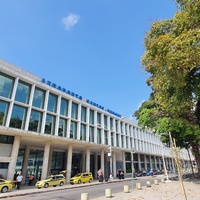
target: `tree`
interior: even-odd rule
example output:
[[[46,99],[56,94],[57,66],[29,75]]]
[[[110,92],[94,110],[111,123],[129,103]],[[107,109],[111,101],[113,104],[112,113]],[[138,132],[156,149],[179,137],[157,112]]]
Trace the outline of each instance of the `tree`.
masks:
[[[156,129],[156,133],[171,132],[173,137],[177,140],[177,146],[189,148],[191,145],[197,164],[200,175],[200,155],[199,151],[200,139],[200,13],[200,0],[177,0],[176,2],[179,9],[171,19],[157,21],[152,23],[150,31],[146,33],[145,42],[145,47],[146,51],[142,58],[142,64],[145,69],[150,75],[150,77],[147,81],[148,85],[152,88],[152,93],[149,101],[144,103],[139,110],[133,114],[139,119],[139,125],[150,127]]]

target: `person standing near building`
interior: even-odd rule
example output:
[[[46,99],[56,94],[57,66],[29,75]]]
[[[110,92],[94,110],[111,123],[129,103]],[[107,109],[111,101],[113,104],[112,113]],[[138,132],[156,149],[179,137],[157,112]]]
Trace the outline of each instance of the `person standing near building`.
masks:
[[[16,179],[17,183],[17,189],[19,190],[21,185],[22,179],[23,181],[23,176],[19,173]]]
[[[29,181],[29,186],[31,186],[34,181],[34,175],[32,174],[30,174]]]
[[[97,171],[99,182],[103,182],[103,173],[102,169],[100,169]]]

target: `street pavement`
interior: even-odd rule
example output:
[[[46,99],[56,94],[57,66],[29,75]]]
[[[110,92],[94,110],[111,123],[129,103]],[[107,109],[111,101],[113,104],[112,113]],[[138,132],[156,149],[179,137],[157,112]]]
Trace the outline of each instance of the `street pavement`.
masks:
[[[124,181],[129,181],[133,179],[131,176],[130,178],[120,179],[122,180],[116,179],[111,180],[113,181],[103,182],[99,182],[98,180],[94,180],[92,183],[88,184],[76,184],[72,185],[70,184],[66,184],[63,186],[52,187],[44,188],[39,189],[34,186],[36,185],[31,186],[25,185],[21,185],[20,191],[15,188],[6,192],[7,193],[0,193],[0,199],[5,198],[20,196],[24,196],[32,194],[41,193],[49,192],[57,190],[63,190],[76,188],[83,187],[93,186],[99,184],[107,184],[113,182]],[[166,176],[164,175],[159,175],[159,179],[166,178]],[[144,177],[137,177],[139,178],[134,178],[134,180],[140,179]]]

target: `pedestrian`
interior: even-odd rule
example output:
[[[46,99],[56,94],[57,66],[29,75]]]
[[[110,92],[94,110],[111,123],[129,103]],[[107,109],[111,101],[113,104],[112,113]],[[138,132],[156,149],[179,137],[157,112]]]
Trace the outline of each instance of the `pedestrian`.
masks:
[[[17,183],[17,189],[19,190],[21,185],[22,179],[23,181],[23,176],[19,173],[16,179]]]
[[[29,179],[29,186],[31,186],[34,180],[34,175],[32,174],[30,174]]]
[[[16,187],[17,180],[16,182],[16,179],[18,175],[17,170],[14,175],[13,182]]]
[[[103,182],[103,173],[102,169],[100,169],[97,171],[99,182]]]

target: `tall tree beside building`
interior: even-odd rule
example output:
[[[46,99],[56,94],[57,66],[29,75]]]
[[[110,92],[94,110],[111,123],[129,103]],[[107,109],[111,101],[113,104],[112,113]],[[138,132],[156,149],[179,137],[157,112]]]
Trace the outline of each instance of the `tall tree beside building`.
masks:
[[[155,129],[158,133],[171,131],[174,138],[176,138],[179,146],[189,148],[191,146],[196,160],[199,172],[200,174],[200,155],[199,151],[200,143],[200,0],[176,0],[176,2],[178,9],[173,18],[165,20],[160,20],[152,23],[150,30],[146,35],[145,40],[145,53],[142,58],[142,64],[145,69],[150,75],[146,83],[152,88],[152,94],[148,101],[143,104],[139,110],[133,114],[138,118],[139,125],[148,126]]]

